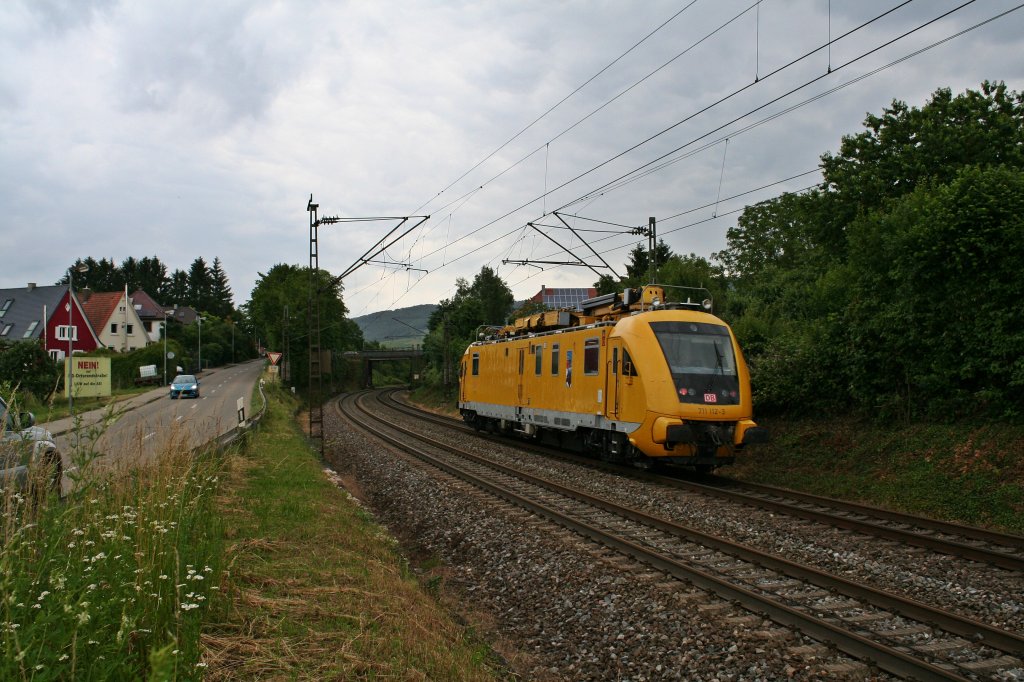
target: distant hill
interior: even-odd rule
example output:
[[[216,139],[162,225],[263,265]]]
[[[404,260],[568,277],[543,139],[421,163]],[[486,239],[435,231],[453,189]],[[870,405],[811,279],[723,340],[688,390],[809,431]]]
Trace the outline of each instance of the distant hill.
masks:
[[[352,318],[361,329],[365,340],[370,341],[377,341],[387,345],[400,341],[411,344],[421,344],[425,334],[417,333],[417,329],[426,332],[430,315],[438,307],[434,304],[424,304],[395,310],[382,311]]]

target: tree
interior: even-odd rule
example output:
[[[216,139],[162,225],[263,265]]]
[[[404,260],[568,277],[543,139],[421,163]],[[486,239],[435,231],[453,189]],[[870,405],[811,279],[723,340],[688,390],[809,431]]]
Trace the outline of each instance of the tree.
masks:
[[[650,267],[650,257],[646,246],[638,243],[630,253],[626,266],[627,275],[626,280],[630,282],[629,286],[637,286],[649,283],[651,274]],[[666,262],[673,255],[671,250],[664,241],[659,239],[655,247],[655,260],[659,267]]]
[[[260,273],[246,310],[256,334],[269,349],[288,352],[292,356],[288,359],[295,385],[302,386],[308,384],[309,344],[308,308],[311,272],[309,268],[277,263],[266,274]],[[362,334],[357,325],[346,318],[348,312],[342,299],[342,288],[340,282],[336,282],[331,274],[323,270],[317,270],[317,280],[311,284],[319,290],[319,305],[321,325],[320,338],[321,350],[339,353],[351,350],[359,350],[362,346]],[[333,365],[335,379],[345,371],[340,358]]]
[[[203,257],[197,257],[190,267],[188,274],[188,299],[191,305],[198,310],[203,311],[212,310],[216,304],[213,294],[213,280],[209,269]]]
[[[166,304],[188,305],[191,301],[189,287],[189,278],[187,273],[177,268],[172,274],[166,286],[160,294],[162,300]]]
[[[476,276],[470,289],[470,296],[480,302],[480,313],[483,319],[482,324],[490,323],[501,324],[505,322],[514,302],[514,295],[506,283],[488,266],[483,266]]]
[[[39,341],[18,341],[14,342],[3,340],[0,344],[0,377],[15,386],[20,386],[20,390],[28,393],[43,402],[57,387],[62,370],[60,365],[54,363]]]
[[[855,135],[845,136],[838,154],[825,153],[822,158],[822,169],[827,190],[838,195],[842,218],[849,221],[859,212],[881,206],[886,200],[908,194],[925,181],[945,183],[954,179],[962,167],[1004,165],[1019,168],[1024,164],[1024,94],[1007,90],[1005,84],[983,81],[980,91],[970,90],[954,98],[948,88],[938,89],[923,108],[915,108],[896,100],[878,116],[868,114],[864,123],[867,130]]]
[[[727,248],[716,256],[729,275],[729,310],[738,317],[732,325],[748,353],[758,408],[784,410],[796,405],[814,405],[817,411],[853,409],[878,417],[950,417],[987,409],[1018,416],[1024,412],[1018,399],[1021,371],[1012,349],[1023,343],[1004,311],[1013,310],[1021,294],[1013,263],[1020,261],[1020,174],[1024,166],[1024,99],[1004,86],[985,82],[980,89],[955,96],[942,88],[920,109],[896,101],[879,116],[868,115],[862,133],[844,137],[839,152],[822,156],[824,187],[806,194],[784,196],[747,208],[728,236]],[[985,334],[963,322],[965,287],[980,304],[970,314],[985,321]]]
[[[215,257],[210,272],[212,283],[211,296],[212,294],[212,303],[211,312],[221,316],[226,317],[230,315],[233,309],[232,294],[226,274],[223,269],[219,258]]]
[[[509,287],[491,268],[484,266],[471,283],[462,278],[456,279],[456,293],[452,298],[441,301],[428,321],[428,333],[424,339],[424,352],[436,376],[447,386],[453,385],[455,381],[453,370],[467,345],[476,339],[478,329],[485,325],[504,326],[515,299]]]
[[[947,418],[981,410],[1003,417],[1024,416],[1024,333],[1020,329],[1020,301],[1024,299],[1024,281],[1020,276],[1020,263],[1024,261],[1024,172],[1015,169],[967,167],[948,184],[922,185],[887,209],[850,224],[851,271],[855,273],[853,299],[848,311],[855,395],[864,406],[881,407],[896,416]]]

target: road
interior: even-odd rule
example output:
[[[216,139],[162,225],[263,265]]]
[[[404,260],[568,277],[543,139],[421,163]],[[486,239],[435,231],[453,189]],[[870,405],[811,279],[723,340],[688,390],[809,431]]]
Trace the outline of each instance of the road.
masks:
[[[66,419],[44,425],[53,432],[63,457],[65,473],[75,472],[86,453],[99,453],[92,466],[121,468],[149,461],[165,451],[190,449],[208,442],[236,427],[239,421],[238,400],[243,398],[245,419],[251,417],[262,404],[251,405],[251,393],[266,363],[263,359],[208,371],[200,376],[200,397],[196,399],[170,399],[165,386],[135,397],[114,413],[96,411],[80,415],[78,427],[74,428],[70,420]],[[72,483],[66,474],[61,488],[68,493]]]

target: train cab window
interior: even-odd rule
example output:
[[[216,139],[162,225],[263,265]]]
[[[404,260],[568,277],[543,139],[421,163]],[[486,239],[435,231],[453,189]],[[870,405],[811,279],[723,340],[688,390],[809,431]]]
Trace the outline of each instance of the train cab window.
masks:
[[[535,359],[535,375],[539,376],[542,372],[543,348],[543,344],[539,344],[534,347]]]
[[[618,350],[619,351],[618,347],[614,347],[612,351],[612,360],[611,365],[613,374],[619,374],[618,360],[619,356]]]
[[[476,376],[479,375],[479,353],[472,353],[472,375]]]
[[[622,356],[622,374],[625,376],[637,376],[637,373],[628,350],[623,349]]]
[[[559,375],[560,345],[557,343],[552,344],[551,359],[551,375]]]
[[[585,341],[584,348],[584,375],[594,375],[599,373],[600,361],[599,342],[599,338],[590,338]]]

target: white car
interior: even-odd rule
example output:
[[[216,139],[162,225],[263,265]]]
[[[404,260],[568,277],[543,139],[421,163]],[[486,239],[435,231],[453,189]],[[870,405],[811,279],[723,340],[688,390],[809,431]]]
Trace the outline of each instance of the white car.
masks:
[[[62,468],[62,460],[51,433],[44,428],[34,425],[34,415],[29,412],[17,414],[10,410],[6,402],[0,396],[0,486],[5,488],[13,482],[16,488],[23,489],[30,484],[30,474],[38,474],[44,478],[46,488],[59,495],[61,490]]]

